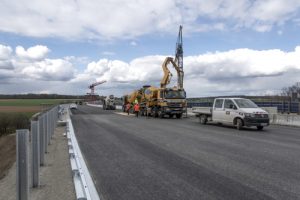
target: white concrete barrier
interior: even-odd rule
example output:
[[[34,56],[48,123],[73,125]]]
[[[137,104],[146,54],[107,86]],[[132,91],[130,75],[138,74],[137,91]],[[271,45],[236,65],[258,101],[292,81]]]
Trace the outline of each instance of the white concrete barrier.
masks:
[[[272,115],[273,114],[269,115],[270,117],[270,123],[273,124],[283,125],[294,126],[300,126],[300,115],[292,114],[276,114]]]

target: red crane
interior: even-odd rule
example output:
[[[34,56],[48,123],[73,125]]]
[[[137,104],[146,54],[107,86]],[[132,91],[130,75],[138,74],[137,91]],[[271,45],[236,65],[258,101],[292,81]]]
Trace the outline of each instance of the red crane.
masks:
[[[103,81],[96,82],[90,85],[89,86],[88,88],[92,91],[89,93],[87,93],[86,100],[88,102],[95,102],[97,98],[96,94],[95,93],[95,87],[106,82],[105,80]]]
[[[87,94],[91,95],[95,95],[94,90],[95,92],[95,86],[97,86],[106,82],[105,80],[103,81],[96,82],[92,84],[87,88],[91,89],[91,92]]]

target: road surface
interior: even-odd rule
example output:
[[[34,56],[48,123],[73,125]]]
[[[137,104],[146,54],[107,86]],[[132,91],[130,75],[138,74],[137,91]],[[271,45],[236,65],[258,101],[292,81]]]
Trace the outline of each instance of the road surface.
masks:
[[[300,128],[277,126],[268,127],[263,131],[256,131],[256,129],[246,129],[239,131],[232,127],[226,127],[218,125],[200,125],[195,118],[181,119],[159,119],[129,116],[113,111],[104,111],[99,108],[84,106],[79,106],[77,110],[73,111],[72,120],[76,135],[81,149],[96,185],[102,199],[108,200],[181,200],[220,199],[224,200],[247,199],[255,200],[262,199],[300,199]]]

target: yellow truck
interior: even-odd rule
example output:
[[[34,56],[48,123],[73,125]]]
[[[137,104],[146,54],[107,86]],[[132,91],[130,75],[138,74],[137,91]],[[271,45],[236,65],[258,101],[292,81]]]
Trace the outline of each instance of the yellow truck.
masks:
[[[160,83],[160,87],[151,86],[147,85],[142,87],[141,89],[137,90],[130,94],[123,97],[123,109],[125,112],[125,105],[128,103],[134,104],[139,102],[141,115],[150,115],[154,117],[159,117],[161,118],[167,115],[171,118],[174,116],[177,118],[181,118],[186,111],[187,104],[186,99],[186,93],[183,87],[183,79],[184,75],[183,68],[183,60],[182,37],[182,26],[180,26],[177,43],[176,44],[176,55],[174,60],[172,57],[166,57],[162,65],[164,75]],[[171,64],[177,72],[177,86],[171,87],[166,87],[169,85],[172,75],[168,67]]]

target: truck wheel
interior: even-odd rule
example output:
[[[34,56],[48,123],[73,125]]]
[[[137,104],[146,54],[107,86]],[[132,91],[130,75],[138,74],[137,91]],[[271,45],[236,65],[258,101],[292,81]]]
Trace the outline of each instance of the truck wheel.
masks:
[[[173,114],[169,114],[169,118],[173,119],[171,118],[173,118]]]
[[[237,119],[236,124],[236,126],[237,130],[241,130],[241,129],[243,125],[243,123],[241,119]]]
[[[182,114],[176,114],[176,118],[179,119],[182,117]]]
[[[207,122],[207,116],[205,115],[200,115],[200,123],[205,125]]]
[[[264,127],[262,126],[257,126],[257,130],[263,130]]]
[[[161,110],[160,108],[158,111],[158,116],[159,118],[163,118],[164,116],[162,111]]]

